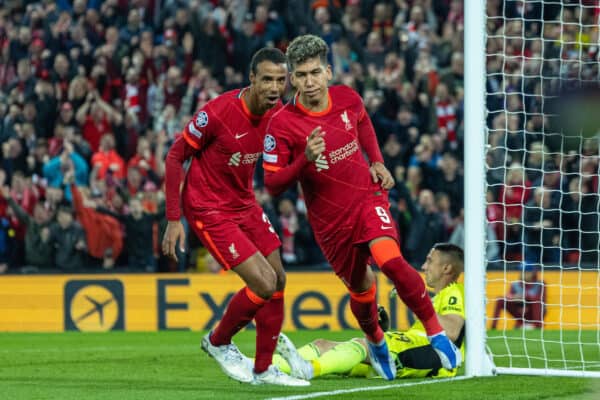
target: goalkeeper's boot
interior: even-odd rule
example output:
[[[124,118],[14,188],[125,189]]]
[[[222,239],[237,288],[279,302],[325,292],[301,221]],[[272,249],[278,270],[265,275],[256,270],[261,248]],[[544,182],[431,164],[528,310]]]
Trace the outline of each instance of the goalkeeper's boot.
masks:
[[[371,365],[380,376],[387,380],[393,380],[396,376],[397,369],[392,356],[389,351],[385,338],[380,343],[376,344],[367,340],[367,345],[369,357]]]
[[[252,371],[253,363],[250,359],[242,354],[234,343],[218,346],[214,346],[210,341],[210,336],[212,332],[208,332],[203,338],[201,342],[201,348],[210,356],[216,360],[226,375],[235,380],[242,382],[249,383],[254,380],[254,375]]]
[[[433,348],[440,358],[442,367],[448,370],[451,370],[458,367],[462,364],[462,356],[460,351],[443,331],[435,335],[427,337],[428,338]]]
[[[258,385],[267,384],[285,386],[311,386],[309,381],[293,377],[282,372],[274,365],[270,365],[267,370],[261,373],[254,373],[254,379],[252,382],[253,385]]]
[[[314,371],[312,364],[308,361],[304,360],[299,353],[291,340],[284,334],[280,333],[277,344],[276,351],[286,360],[290,367],[292,377],[308,380],[313,379]]]

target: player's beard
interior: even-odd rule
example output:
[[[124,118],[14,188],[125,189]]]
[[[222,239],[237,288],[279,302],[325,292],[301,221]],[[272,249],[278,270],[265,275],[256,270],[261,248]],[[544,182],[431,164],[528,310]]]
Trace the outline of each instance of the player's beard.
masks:
[[[305,92],[303,98],[306,106],[310,108],[318,108],[323,102],[325,98],[324,94],[323,93],[323,89],[318,89],[309,92]]]

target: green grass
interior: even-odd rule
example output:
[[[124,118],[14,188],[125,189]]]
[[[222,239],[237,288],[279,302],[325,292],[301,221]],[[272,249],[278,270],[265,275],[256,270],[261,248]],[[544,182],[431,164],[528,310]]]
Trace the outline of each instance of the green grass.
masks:
[[[600,380],[594,379],[503,376],[436,383],[406,387],[396,387],[403,384],[421,382],[417,380],[399,380],[389,383],[379,379],[332,377],[314,380],[309,388],[289,388],[240,384],[225,377],[215,362],[207,357],[199,348],[201,334],[197,332],[164,332],[134,333],[130,332],[33,334],[0,333],[0,399],[7,399],[206,399],[262,399],[344,389],[373,387],[391,385],[397,386],[384,390],[334,395],[319,398],[344,399],[469,399],[600,399]],[[340,332],[304,331],[290,333],[290,337],[299,345],[318,337],[324,337],[339,340],[356,336],[357,332],[350,331]],[[235,339],[242,351],[251,355],[254,345],[254,332],[242,332]],[[505,341],[493,339],[490,343],[500,352],[505,351]],[[527,332],[527,338],[534,345],[539,332]],[[598,344],[589,356],[598,360]],[[517,332],[510,334],[517,338],[524,333]],[[578,337],[571,333],[569,340],[575,341]],[[519,345],[508,339],[518,352]],[[592,340],[596,337],[594,332],[589,334]],[[552,354],[558,354],[553,346]]]

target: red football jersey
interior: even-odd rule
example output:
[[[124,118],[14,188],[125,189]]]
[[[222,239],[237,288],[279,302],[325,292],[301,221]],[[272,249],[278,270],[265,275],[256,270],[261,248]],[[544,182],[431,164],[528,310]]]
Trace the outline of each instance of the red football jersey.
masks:
[[[331,86],[329,90],[329,108],[317,113],[307,110],[296,98],[274,114],[269,123],[264,141],[263,163],[266,174],[276,174],[287,168],[292,168],[291,164],[304,159],[305,163],[294,177],[287,184],[296,179],[301,183],[311,225],[317,235],[340,228],[353,225],[362,205],[371,197],[388,195],[378,183],[373,182],[369,169],[370,162],[382,162],[382,158],[373,128],[360,96],[351,88],[344,86]],[[308,162],[304,154],[308,137],[314,128],[322,126],[326,149],[315,162]],[[363,153],[367,153],[368,161]]]
[[[182,195],[182,201],[194,211],[218,210],[227,212],[244,210],[256,204],[253,188],[253,178],[256,164],[261,154],[266,123],[274,110],[281,108],[280,104],[262,116],[252,115],[241,97],[245,89],[228,91],[207,103],[186,125],[182,133],[187,143],[197,151],[188,170]]]

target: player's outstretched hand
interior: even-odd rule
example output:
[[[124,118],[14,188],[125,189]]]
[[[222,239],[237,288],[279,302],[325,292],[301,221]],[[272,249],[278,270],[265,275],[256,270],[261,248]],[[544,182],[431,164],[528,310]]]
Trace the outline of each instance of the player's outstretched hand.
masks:
[[[323,137],[325,133],[319,125],[310,134],[307,139],[307,143],[305,151],[306,158],[311,162],[316,160],[319,156],[319,155],[325,151],[325,141]]]
[[[374,183],[381,182],[381,187],[386,190],[391,189],[394,185],[394,180],[391,174],[388,170],[383,163],[377,162],[373,162],[370,167],[370,172]]]
[[[164,254],[172,259],[177,262],[178,260],[176,253],[176,246],[179,242],[180,251],[183,252],[185,251],[184,247],[185,241],[185,232],[182,223],[179,221],[168,221],[162,243],[162,250]]]

